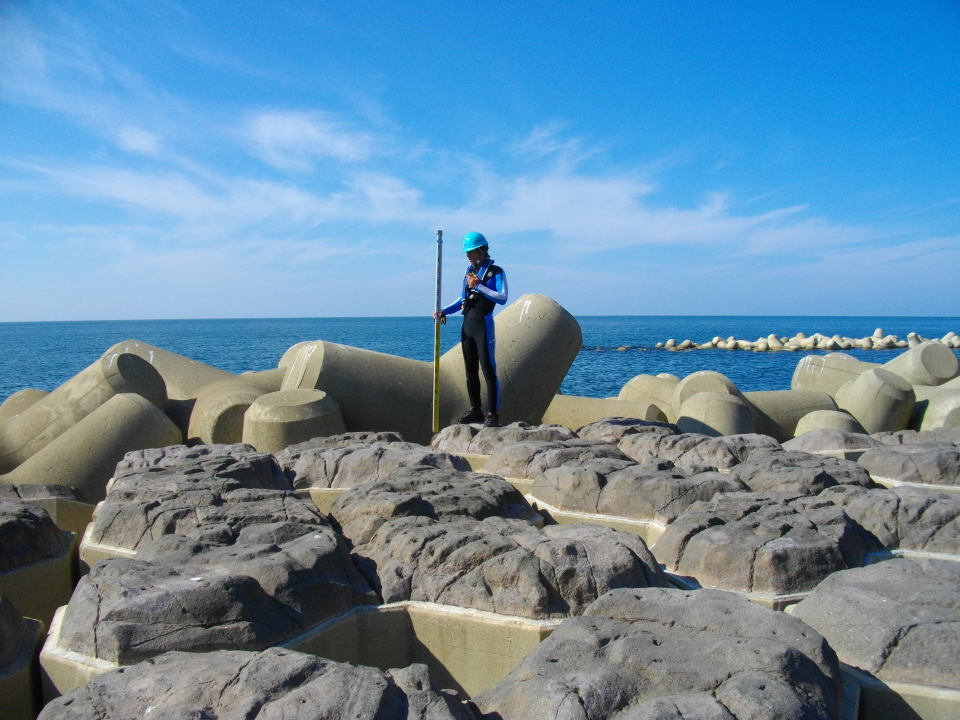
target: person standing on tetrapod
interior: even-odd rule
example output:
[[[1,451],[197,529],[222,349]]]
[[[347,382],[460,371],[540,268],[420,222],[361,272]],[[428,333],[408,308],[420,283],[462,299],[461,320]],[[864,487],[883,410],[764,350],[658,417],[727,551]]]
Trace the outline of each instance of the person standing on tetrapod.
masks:
[[[462,424],[483,423],[485,427],[499,427],[499,397],[500,391],[496,368],[494,320],[492,314],[496,305],[504,305],[507,300],[507,282],[504,270],[493,263],[486,238],[478,232],[471,232],[463,237],[463,249],[470,263],[465,274],[461,296],[453,303],[439,312],[441,321],[446,315],[463,310],[463,323],[461,333],[461,344],[465,365],[467,391],[472,407],[457,421]],[[486,385],[488,411],[485,416],[482,410],[479,373],[482,368]]]

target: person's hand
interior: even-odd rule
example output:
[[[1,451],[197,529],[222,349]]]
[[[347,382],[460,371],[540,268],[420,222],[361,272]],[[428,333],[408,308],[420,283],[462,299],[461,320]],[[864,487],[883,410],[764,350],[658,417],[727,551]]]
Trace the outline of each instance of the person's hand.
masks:
[[[434,321],[441,320],[445,317],[445,314],[441,311],[433,313],[433,317]]]
[[[472,273],[467,275],[466,280],[467,284],[470,289],[475,289],[480,282],[479,277],[475,274]]]

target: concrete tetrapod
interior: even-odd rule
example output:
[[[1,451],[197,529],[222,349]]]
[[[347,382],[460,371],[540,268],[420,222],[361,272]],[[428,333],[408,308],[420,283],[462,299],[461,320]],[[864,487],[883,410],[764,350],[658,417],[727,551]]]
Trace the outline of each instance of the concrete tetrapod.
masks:
[[[939,343],[925,342],[913,348],[884,364],[884,368],[900,376],[913,385],[939,386],[957,376],[960,371],[960,364],[954,351],[948,347]]]
[[[220,381],[207,386],[200,391],[190,417],[189,427],[186,440],[190,444],[232,444],[241,442],[244,428],[244,415],[248,409],[266,391],[242,379],[238,378],[232,380]]]
[[[320,390],[296,389],[263,394],[251,404],[244,415],[242,441],[262,452],[276,453],[292,445],[314,438],[341,434],[346,432],[340,408],[334,399]]]
[[[673,393],[680,381],[679,377],[668,374],[662,374],[655,376],[641,374],[631,379],[624,385],[619,394],[618,399],[627,402],[646,402],[653,401],[663,411],[669,422],[676,422],[676,411],[673,406]]]
[[[754,417],[747,403],[740,396],[717,392],[700,392],[687,399],[681,406],[676,424],[683,433],[697,433],[710,436],[736,435],[754,432]]]
[[[866,434],[866,430],[854,417],[847,412],[838,410],[817,410],[804,415],[797,423],[794,435],[799,436],[812,431],[818,430],[829,429],[852,433]]]
[[[0,424],[8,419],[23,412],[49,393],[45,391],[37,389],[24,389],[12,394],[0,404]]]
[[[838,390],[836,396],[838,408],[847,411],[859,421],[869,434],[886,431],[894,431],[906,429],[915,403],[915,395],[912,386],[900,376],[881,368],[873,368],[864,372]]]
[[[86,503],[95,503],[104,499],[106,485],[118,463],[128,451],[178,444],[182,442],[181,433],[174,423],[158,408],[139,394],[121,393],[114,396],[8,474],[0,475],[0,482],[12,485],[43,483],[61,485],[74,488],[80,500]]]
[[[167,397],[163,380],[154,368],[135,355],[122,354],[105,356],[26,409],[0,425],[0,473],[11,471],[119,393],[137,393],[161,410],[166,407]]]
[[[546,424],[556,424],[574,430],[605,418],[613,417],[634,418],[642,420],[667,422],[666,416],[660,406],[650,400],[642,401],[628,401],[557,394],[542,417],[542,422]]]
[[[688,375],[675,386],[671,401],[674,410],[679,418],[681,414],[681,408],[687,400],[699,393],[721,393],[739,397],[743,397],[739,390],[731,380],[722,374],[714,371],[698,371]]]
[[[812,390],[825,392],[834,398],[841,387],[848,382],[855,379],[865,371],[873,368],[882,367],[878,364],[862,362],[844,353],[830,353],[824,356],[808,356],[801,359],[796,368],[791,383],[791,390]]]
[[[137,355],[155,367],[166,383],[167,397],[171,400],[182,401],[195,399],[203,387],[217,381],[237,378],[233,374],[163,349],[132,339],[114,345],[104,353],[104,358],[123,353]]]
[[[764,391],[743,393],[753,412],[756,431],[770,436],[782,442],[794,437],[799,422],[812,411],[835,411],[837,406],[834,400],[827,393],[820,391],[809,391],[790,390],[786,391]]]
[[[910,427],[919,430],[931,430],[942,427],[960,427],[960,388],[954,389],[952,382],[946,386],[932,387],[919,385],[914,387],[916,399],[910,421]]]
[[[347,431],[396,431],[411,441],[428,444],[432,436],[432,400],[433,364],[321,341],[301,345],[288,369],[283,389],[309,388],[323,390],[339,402]],[[519,420],[538,422],[549,406],[582,345],[582,335],[576,320],[556,302],[544,295],[524,295],[494,318],[497,340],[496,357],[501,400],[500,419],[504,424]],[[467,396],[461,348],[457,345],[441,357],[441,427],[452,424],[470,404]]]

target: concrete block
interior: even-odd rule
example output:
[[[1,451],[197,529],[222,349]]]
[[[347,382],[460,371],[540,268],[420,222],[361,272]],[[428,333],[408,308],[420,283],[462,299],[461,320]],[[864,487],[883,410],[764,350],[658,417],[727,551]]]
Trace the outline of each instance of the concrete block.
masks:
[[[114,345],[106,351],[103,358],[122,353],[127,353],[136,355],[147,361],[160,373],[166,385],[167,397],[171,400],[183,401],[195,399],[203,387],[212,383],[237,377],[233,374],[163,349],[132,339]]]
[[[288,370],[282,389],[306,388],[322,390],[338,401],[348,431],[396,431],[409,441],[428,445],[433,434],[432,423],[433,364],[320,341],[300,345]],[[574,318],[556,302],[543,295],[524,295],[495,317],[496,355],[501,400],[500,419],[502,424],[523,420],[536,424],[540,422],[582,345],[581,331]],[[441,427],[453,424],[469,405],[461,350],[459,344],[441,357]]]
[[[684,433],[697,433],[714,436],[746,434],[754,432],[754,417],[747,403],[740,396],[719,392],[700,392],[685,400],[680,409],[676,425]]]
[[[912,386],[900,376],[881,368],[873,368],[867,370],[838,390],[836,396],[838,408],[849,412],[863,427],[870,434],[885,431],[893,431],[907,429],[915,401],[915,395]]]
[[[118,394],[133,393],[140,395],[162,411],[168,402],[163,380],[153,367],[139,357],[129,354],[113,354],[105,356],[66,382],[51,393],[39,399],[27,408],[0,425],[0,473],[9,472],[34,455]]]
[[[809,413],[817,411],[834,411],[838,408],[833,398],[821,391],[809,391],[788,390],[784,391],[764,391],[743,393],[743,396],[753,411],[755,431],[772,437],[781,442],[788,440],[795,435],[798,422]]]
[[[81,502],[94,505],[105,497],[105,488],[117,464],[128,451],[182,444],[182,436],[176,425],[157,406],[138,394],[122,393],[112,397],[12,471],[0,477],[0,482],[16,485],[42,483],[62,485],[73,488]]]
[[[190,416],[187,439],[187,444],[232,444],[241,442],[243,436],[244,416],[249,407],[266,392],[247,381],[245,375],[241,378],[216,382],[201,389]]]
[[[866,434],[866,430],[855,418],[846,411],[836,410],[815,410],[803,416],[797,423],[794,435],[799,436],[810,431],[825,429],[831,429],[854,433]]]
[[[340,407],[332,397],[319,390],[296,389],[263,394],[253,402],[244,414],[242,442],[251,445],[259,451],[275,453],[291,445],[313,438],[342,434],[346,431]]]
[[[676,411],[673,406],[673,393],[680,381],[678,377],[666,374],[655,376],[641,374],[628,381],[621,390],[618,396],[619,400],[627,402],[652,402],[662,409],[667,418],[668,422],[674,422],[676,418]]]
[[[950,348],[942,344],[927,342],[914,347],[885,364],[884,368],[898,375],[913,385],[938,386],[956,377],[960,371],[960,363],[955,352]]]
[[[0,668],[0,716],[5,720],[34,720],[41,708],[39,673],[36,659],[37,653],[43,638],[44,624],[35,619],[23,618],[22,623],[18,629],[19,647],[11,662]],[[0,598],[0,606],[4,605],[4,598]],[[11,608],[11,612],[20,612]]]
[[[285,368],[275,368],[261,371],[249,371],[240,374],[239,379],[260,389],[265,393],[270,392],[276,392],[282,389],[283,382],[286,372]]]
[[[642,402],[629,402],[616,399],[605,399],[564,395],[556,395],[541,419],[543,423],[562,425],[573,430],[607,417],[624,417],[645,420],[666,422],[666,416],[659,406],[650,401]]]
[[[75,583],[75,561],[77,550],[77,536],[65,531],[55,554],[42,560],[0,573],[0,595],[12,602],[24,616],[37,619],[49,626],[57,607],[67,604],[72,594]]]
[[[39,400],[49,394],[47,391],[36,389],[24,389],[10,395],[0,406],[0,424],[8,419],[23,412]]]
[[[801,359],[796,368],[791,383],[791,390],[805,390],[822,391],[835,398],[838,390],[846,383],[857,378],[861,374],[867,370],[881,366],[879,364],[863,362],[843,353],[831,353],[824,356],[808,356]]]
[[[698,371],[690,374],[678,382],[674,389],[671,399],[671,404],[679,418],[681,406],[689,399],[699,393],[721,393],[736,396],[742,395],[731,380],[720,373],[712,371]]]
[[[956,387],[953,382],[938,387],[918,385],[914,386],[916,401],[910,418],[909,427],[918,430],[931,430],[941,427],[960,427],[960,386]]]

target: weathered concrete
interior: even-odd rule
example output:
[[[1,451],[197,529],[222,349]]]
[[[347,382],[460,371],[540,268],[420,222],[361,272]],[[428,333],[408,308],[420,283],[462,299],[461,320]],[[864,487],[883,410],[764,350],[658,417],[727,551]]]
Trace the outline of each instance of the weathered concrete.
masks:
[[[862,425],[851,415],[847,411],[833,410],[815,410],[805,415],[799,419],[794,431],[795,438],[810,432],[822,430],[834,430],[849,433],[867,434]]]
[[[624,385],[619,394],[618,399],[625,402],[644,402],[653,401],[664,413],[667,417],[669,422],[676,422],[676,411],[673,405],[673,394],[680,381],[678,377],[668,374],[662,374],[655,376],[641,374],[633,378]]]
[[[916,401],[911,416],[909,424],[911,428],[925,431],[943,427],[960,427],[960,386],[954,387],[952,382],[938,387],[914,386]]]
[[[186,440],[188,444],[230,444],[242,442],[243,436],[244,415],[251,405],[266,392],[248,381],[244,378],[216,382],[206,386],[200,390],[190,417]]]
[[[43,625],[39,620],[25,619],[9,599],[0,595],[0,716],[6,720],[33,720],[40,709],[40,687],[35,658],[42,639]]]
[[[719,393],[739,397],[743,396],[731,380],[720,373],[712,371],[699,371],[690,374],[678,382],[675,387],[671,399],[671,405],[679,417],[681,408],[686,401],[699,393]]]
[[[104,498],[106,485],[119,461],[130,451],[182,443],[181,433],[175,424],[155,405],[138,394],[122,393],[114,396],[8,474],[0,476],[0,482],[15,485],[38,483],[63,485],[73,488],[82,502],[95,504]]]
[[[292,445],[317,437],[337,435],[344,433],[346,429],[340,407],[334,399],[321,390],[295,389],[261,395],[247,409],[244,416],[242,441],[262,451],[276,453]]]
[[[882,367],[878,364],[863,362],[843,353],[830,353],[824,356],[808,356],[801,359],[796,368],[791,383],[791,390],[810,390],[824,392],[835,398],[837,391],[846,383],[857,378],[861,373],[873,368]]]
[[[560,425],[574,430],[607,417],[625,417],[643,420],[666,422],[667,416],[658,405],[651,401],[625,401],[617,399],[605,399],[557,394],[541,418],[543,423]]]
[[[873,368],[864,371],[858,377],[839,389],[836,394],[838,408],[847,411],[870,433],[907,429],[915,401],[915,396],[912,386],[899,376],[881,368]]]
[[[416,361],[320,341],[301,345],[288,369],[283,388],[315,388],[327,392],[340,404],[347,430],[355,431],[396,431],[415,443],[428,444],[432,436],[433,363]],[[557,303],[543,295],[525,295],[496,316],[498,381],[501,389],[500,419],[504,424],[520,420],[538,423],[550,404],[582,344],[580,329],[574,318]],[[441,357],[441,426],[452,425],[468,406],[461,349],[458,345]]]
[[[820,391],[783,390],[785,391],[768,391],[748,392],[743,394],[754,415],[754,425],[756,432],[768,435],[781,442],[788,440],[798,434],[797,425],[812,413],[836,411],[838,406],[831,396]]]
[[[49,394],[47,391],[36,389],[24,389],[12,394],[0,404],[0,424],[12,417],[21,413],[41,399]]]
[[[167,396],[170,400],[181,401],[190,401],[196,398],[203,387],[218,381],[234,379],[238,376],[219,369],[163,349],[132,339],[114,345],[104,353],[104,358],[123,353],[137,355],[152,365],[161,375],[166,386]]]
[[[163,380],[153,367],[135,355],[121,354],[105,356],[18,414],[9,418],[0,425],[0,473],[7,473],[34,455],[118,394],[138,394],[161,410],[166,407],[167,399]],[[56,482],[48,478],[42,482]]]
[[[272,369],[259,371],[249,371],[240,374],[239,379],[260,389],[265,393],[276,392],[282,389],[283,382],[286,372],[285,368],[276,368]]]
[[[913,348],[884,364],[884,368],[898,375],[913,385],[938,386],[956,377],[960,372],[960,363],[955,352],[947,346],[939,343],[925,342]]]
[[[809,718],[839,719],[842,685],[836,656],[824,639],[795,618],[750,603],[735,595],[707,590],[692,592],[656,589],[616,590],[595,601],[584,617],[567,620],[499,684],[474,699],[487,718],[542,720],[569,718],[600,720],[706,718],[712,719],[797,720]]]
[[[754,432],[754,416],[748,404],[739,395],[716,392],[699,392],[687,398],[679,408],[676,424],[683,433],[696,433],[712,436],[736,435]]]

